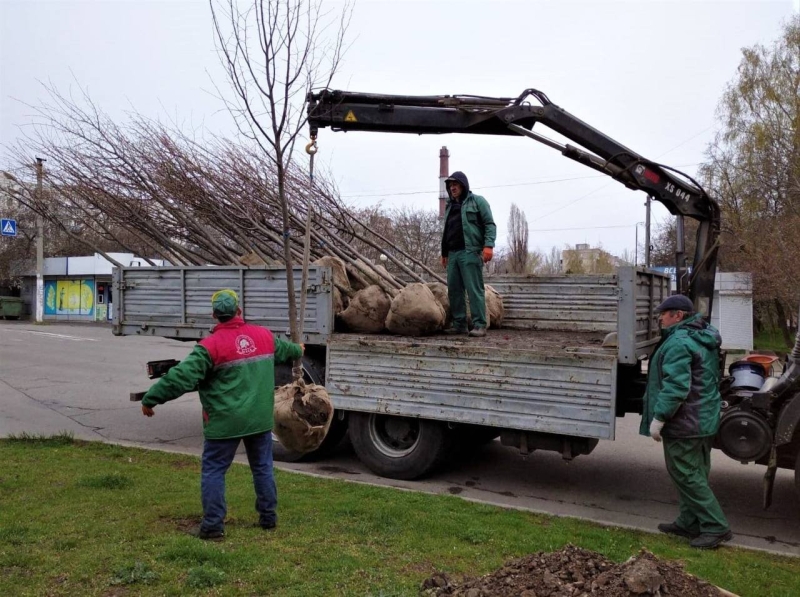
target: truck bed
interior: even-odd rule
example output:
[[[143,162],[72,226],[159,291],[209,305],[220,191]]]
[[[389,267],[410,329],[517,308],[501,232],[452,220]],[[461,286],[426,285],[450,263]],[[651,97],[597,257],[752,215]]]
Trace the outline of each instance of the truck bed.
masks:
[[[600,345],[605,334],[594,332],[565,332],[497,329],[489,331],[484,338],[455,337],[442,335],[416,338],[387,335],[334,334],[327,345],[326,387],[336,408],[353,411],[367,412],[581,437],[614,439],[617,356],[616,348],[603,349]]]
[[[541,330],[518,330],[502,329],[487,329],[487,335],[482,338],[469,337],[465,335],[449,336],[442,333],[428,336],[413,337],[384,334],[361,335],[348,333],[337,333],[332,335],[331,341],[358,338],[362,343],[379,342],[399,342],[417,345],[440,344],[469,347],[491,347],[505,350],[545,352],[557,352],[573,350],[600,349],[606,333],[597,332],[584,332]]]

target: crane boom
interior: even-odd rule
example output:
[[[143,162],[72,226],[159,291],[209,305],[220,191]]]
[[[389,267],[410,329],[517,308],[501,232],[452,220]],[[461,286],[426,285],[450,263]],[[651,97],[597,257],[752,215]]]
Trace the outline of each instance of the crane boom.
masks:
[[[497,98],[465,95],[415,96],[371,94],[326,89],[307,96],[307,109],[312,138],[316,138],[319,128],[329,127],[335,130],[427,134],[462,133],[529,137],[561,152],[564,156],[611,177],[630,189],[643,191],[661,203],[679,219],[679,231],[683,229],[683,216],[699,221],[693,269],[686,285],[686,265],[680,237],[676,256],[678,291],[687,293],[694,303],[696,310],[710,317],[712,307],[720,225],[720,213],[718,205],[697,182],[674,168],[648,160],[551,102],[543,92],[528,88],[516,98]],[[533,131],[535,124],[547,126],[576,144],[562,144]]]

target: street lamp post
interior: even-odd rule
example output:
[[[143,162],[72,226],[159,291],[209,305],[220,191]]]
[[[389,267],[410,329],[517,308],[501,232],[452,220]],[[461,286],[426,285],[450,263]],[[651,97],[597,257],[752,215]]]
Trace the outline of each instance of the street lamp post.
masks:
[[[37,213],[36,220],[37,232],[36,253],[37,257],[36,272],[36,312],[35,319],[37,323],[43,323],[44,319],[44,286],[43,282],[44,264],[44,224],[42,215]],[[39,209],[41,209],[43,188],[42,186],[43,178],[43,165],[44,159],[36,157],[36,173],[37,183],[36,190]]]
[[[638,225],[645,225],[645,222],[637,222],[635,225],[635,247],[634,266],[637,267],[638,265]],[[646,254],[646,261],[650,262],[649,261],[649,253]],[[646,235],[646,237],[649,237],[649,231]],[[649,263],[645,264],[649,267]]]

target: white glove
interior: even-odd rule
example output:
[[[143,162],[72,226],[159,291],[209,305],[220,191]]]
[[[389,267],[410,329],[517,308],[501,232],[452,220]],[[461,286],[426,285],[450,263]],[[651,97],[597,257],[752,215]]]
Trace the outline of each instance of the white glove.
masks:
[[[650,436],[657,442],[661,442],[662,440],[661,431],[664,426],[665,422],[655,419],[653,419],[650,426],[649,431]]]

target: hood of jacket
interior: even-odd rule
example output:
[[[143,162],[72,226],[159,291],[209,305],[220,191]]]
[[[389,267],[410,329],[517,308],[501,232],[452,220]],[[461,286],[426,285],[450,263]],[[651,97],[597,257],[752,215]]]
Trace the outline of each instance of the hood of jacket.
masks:
[[[462,202],[469,195],[470,191],[469,183],[467,177],[464,173],[460,171],[456,171],[448,177],[445,181],[445,185],[447,190],[448,196],[448,202],[452,201],[453,199],[447,186],[447,181],[454,180],[460,183],[464,188],[464,192],[461,198]]]
[[[683,335],[687,336],[699,344],[710,350],[718,349],[721,345],[721,336],[718,330],[712,326],[704,319],[700,313],[696,313],[687,319],[662,330],[662,335],[665,339],[673,335]]]

